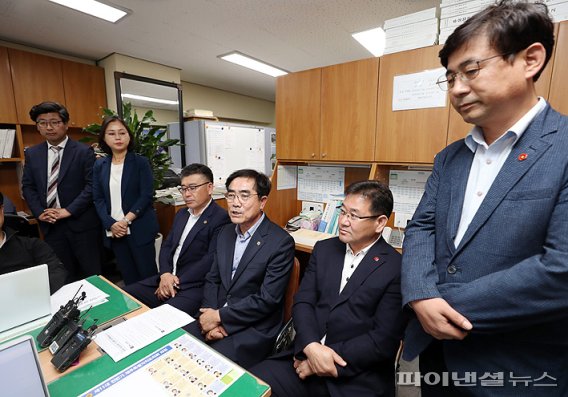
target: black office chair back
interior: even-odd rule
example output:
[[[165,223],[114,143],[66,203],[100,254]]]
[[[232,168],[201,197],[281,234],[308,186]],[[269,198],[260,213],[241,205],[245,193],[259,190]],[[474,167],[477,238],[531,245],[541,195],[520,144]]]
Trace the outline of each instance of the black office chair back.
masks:
[[[39,238],[40,236],[38,226],[37,224],[31,224],[25,217],[15,214],[4,214],[4,226],[17,231],[20,236],[33,237]]]

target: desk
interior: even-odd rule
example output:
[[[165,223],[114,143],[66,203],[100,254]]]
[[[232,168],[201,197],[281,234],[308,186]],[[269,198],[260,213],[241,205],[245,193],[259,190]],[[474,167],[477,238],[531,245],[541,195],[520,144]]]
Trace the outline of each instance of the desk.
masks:
[[[81,355],[79,365],[70,368],[63,373],[57,372],[50,362],[52,356],[47,349],[40,353],[40,361],[46,382],[52,397],[59,397],[76,396],[80,393],[85,392],[115,375],[121,373],[117,379],[122,379],[125,370],[154,352],[161,349],[169,343],[182,336],[190,337],[209,351],[214,352],[211,348],[187,334],[182,329],[178,329],[118,362],[114,362],[109,356],[101,352],[95,342],[91,343]],[[238,367],[242,375],[221,394],[222,397],[238,397],[242,396],[261,397],[270,397],[270,387],[245,370],[233,364],[233,366]],[[109,288],[113,288],[119,295],[131,300],[129,295],[115,286],[107,280],[101,277],[95,277],[102,283],[106,284],[105,292],[109,293],[109,302],[102,305],[112,305],[113,296],[116,301],[117,295],[109,292]],[[137,308],[124,316],[130,318],[149,310],[146,306],[138,304]],[[220,356],[217,352],[213,354]]]
[[[88,278],[94,285],[110,295],[109,301],[92,309],[90,315],[95,310],[95,318],[101,317],[96,315],[96,310],[100,312],[106,307],[114,310],[107,312],[107,317],[102,317],[103,321],[99,325],[103,324],[124,315],[125,318],[132,318],[150,309],[131,296],[117,287],[112,283],[102,276],[93,276]],[[49,383],[76,370],[82,366],[95,360],[103,356],[95,343],[92,343],[81,353],[78,365],[72,366],[63,373],[58,372],[51,362],[52,356],[48,349],[42,350],[39,354],[39,358],[45,381]],[[116,303],[116,297],[125,296],[129,299],[124,299],[120,307],[110,302],[114,298]]]

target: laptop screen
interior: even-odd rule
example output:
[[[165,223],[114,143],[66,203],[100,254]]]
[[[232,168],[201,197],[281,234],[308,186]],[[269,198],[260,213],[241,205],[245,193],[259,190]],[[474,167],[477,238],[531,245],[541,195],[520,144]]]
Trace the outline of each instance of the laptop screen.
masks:
[[[33,338],[29,336],[0,345],[0,375],[1,395],[6,396],[31,397],[48,397],[49,395],[41,371]]]
[[[0,333],[44,317],[48,319],[51,313],[48,267],[46,264],[0,275],[0,312]]]

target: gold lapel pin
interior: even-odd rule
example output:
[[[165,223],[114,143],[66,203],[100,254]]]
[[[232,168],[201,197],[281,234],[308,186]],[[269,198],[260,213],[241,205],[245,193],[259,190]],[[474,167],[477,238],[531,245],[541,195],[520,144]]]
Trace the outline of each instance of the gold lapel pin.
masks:
[[[203,223],[206,224],[209,222],[206,220],[204,220]]]

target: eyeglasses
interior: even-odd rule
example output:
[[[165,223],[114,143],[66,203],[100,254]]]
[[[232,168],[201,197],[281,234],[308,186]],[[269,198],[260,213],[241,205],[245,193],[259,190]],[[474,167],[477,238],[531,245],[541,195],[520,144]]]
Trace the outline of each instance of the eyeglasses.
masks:
[[[376,218],[382,215],[359,216],[352,213],[349,213],[344,210],[342,206],[339,206],[335,208],[339,210],[339,216],[348,217],[346,218],[350,221],[355,221],[355,222],[366,219]]]
[[[182,195],[188,192],[194,192],[201,186],[211,183],[212,182],[204,182],[204,183],[196,185],[184,186],[178,187],[178,189]]]
[[[493,56],[483,59],[471,62],[464,66],[463,65],[463,70],[454,73],[450,73],[439,77],[436,83],[441,90],[446,91],[454,87],[457,76],[463,83],[467,83],[470,81],[475,79],[479,74],[479,72],[482,68],[480,64],[483,62],[499,57],[505,57],[511,54],[498,54]]]
[[[43,128],[47,128],[49,124],[52,128],[55,128],[63,124],[63,121],[59,120],[48,120],[50,121],[44,120],[39,120],[35,123],[40,127]]]
[[[225,197],[228,202],[233,202],[238,197],[239,201],[243,203],[248,201],[252,196],[257,196],[261,197],[260,194],[242,193],[229,192],[224,194]]]

